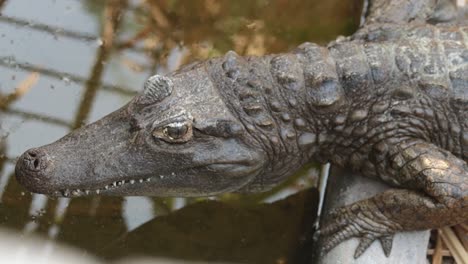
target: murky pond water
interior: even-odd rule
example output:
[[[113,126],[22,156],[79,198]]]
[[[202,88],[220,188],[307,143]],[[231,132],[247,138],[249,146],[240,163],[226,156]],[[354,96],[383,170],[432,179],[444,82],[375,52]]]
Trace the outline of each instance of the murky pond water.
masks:
[[[125,104],[141,87],[146,78],[154,74],[170,72],[187,62],[219,55],[233,49],[240,54],[261,55],[267,53],[286,51],[305,41],[311,41],[324,44],[340,35],[350,35],[359,23],[361,1],[276,0],[234,1],[201,0],[193,1],[168,0],[164,1],[86,0],[0,0],[0,115],[2,143],[0,169],[0,227],[16,230],[22,234],[37,234],[81,248],[85,254],[93,254],[110,259],[131,255],[146,255],[205,260],[218,260],[253,263],[293,263],[307,258],[310,247],[310,235],[317,199],[315,191],[303,191],[282,201],[273,202],[311,186],[315,183],[314,166],[310,166],[286,183],[268,193],[253,195],[228,194],[208,199],[169,199],[146,197],[91,197],[71,199],[50,199],[42,195],[31,194],[18,185],[14,177],[15,158],[27,149],[54,141],[73,129],[97,119]]]

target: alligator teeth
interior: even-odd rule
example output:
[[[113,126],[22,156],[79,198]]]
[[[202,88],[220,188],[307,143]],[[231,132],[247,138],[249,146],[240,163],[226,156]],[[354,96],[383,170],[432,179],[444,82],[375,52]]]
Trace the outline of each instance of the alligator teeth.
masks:
[[[71,190],[67,189],[53,192],[53,195],[58,196],[68,197],[73,196],[80,196],[84,194],[88,195],[92,192],[94,192],[99,195],[101,191],[108,190],[113,187],[119,187],[125,184],[129,183],[133,185],[134,184],[138,182],[138,183],[149,182],[151,181],[151,177],[149,177],[145,179],[141,179],[133,180],[135,179],[128,180],[116,181],[99,189],[94,190],[84,189],[77,189]],[[162,180],[164,177],[163,175],[159,175],[159,176]]]

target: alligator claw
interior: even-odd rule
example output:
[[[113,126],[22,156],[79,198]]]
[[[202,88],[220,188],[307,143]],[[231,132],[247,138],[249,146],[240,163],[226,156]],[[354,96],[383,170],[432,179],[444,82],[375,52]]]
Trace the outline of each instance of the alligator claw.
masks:
[[[392,247],[393,235],[398,228],[392,223],[382,214],[370,208],[364,204],[357,203],[352,205],[332,210],[328,215],[328,223],[318,232],[322,237],[322,244],[321,255],[325,254],[340,243],[355,236],[360,239],[359,245],[355,251],[354,258],[357,258],[363,254],[376,239],[380,241],[385,255],[389,257]]]
[[[394,236],[392,235],[387,235],[389,236],[384,236],[379,239],[381,243],[382,248],[386,257],[389,257],[392,249],[393,241]]]
[[[354,257],[355,259],[361,256],[370,246],[377,238],[380,242],[383,250],[386,257],[390,257],[389,256],[391,252],[393,241],[393,235],[389,235],[380,237],[376,237],[372,235],[368,234],[365,234],[360,240],[360,242],[355,252]]]

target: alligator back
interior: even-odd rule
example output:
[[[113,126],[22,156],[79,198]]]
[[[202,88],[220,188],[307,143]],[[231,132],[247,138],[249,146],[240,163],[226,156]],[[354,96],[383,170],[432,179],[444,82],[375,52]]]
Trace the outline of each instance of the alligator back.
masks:
[[[457,123],[462,131],[454,134],[461,134],[461,144],[468,148],[466,132],[468,128],[468,26],[441,24],[436,26],[425,24],[409,24],[405,26],[390,24],[381,24],[374,27],[366,28],[356,34],[351,42],[336,43],[329,47],[331,54],[335,58],[338,72],[344,89],[350,96],[364,98],[370,94],[382,96],[391,94],[402,97],[413,95],[430,99],[430,107],[447,116],[448,122]],[[443,133],[447,132],[445,126],[433,128]],[[435,118],[429,115],[430,120]]]
[[[365,79],[375,85],[376,90],[382,89],[387,90],[391,87],[396,88],[403,85],[416,87],[422,92],[437,100],[449,99],[459,106],[467,105],[468,99],[468,26],[457,26],[440,24],[436,26],[426,24],[422,25],[408,25],[380,24],[357,33],[351,42],[333,44],[330,48],[332,55],[336,58],[339,69],[343,83],[349,88],[362,86],[357,81]]]
[[[441,24],[435,26],[426,24],[422,25],[409,24],[405,26],[381,24],[369,29],[365,29],[354,36],[352,41],[332,44],[329,48],[331,54],[336,62],[338,75],[345,93],[356,102],[373,101],[373,97],[395,102],[408,100],[402,104],[409,110],[401,110],[402,114],[416,119],[421,118],[433,123],[429,129],[425,129],[427,137],[434,143],[467,160],[468,154],[468,26]],[[416,108],[421,108],[422,114],[414,112]]]

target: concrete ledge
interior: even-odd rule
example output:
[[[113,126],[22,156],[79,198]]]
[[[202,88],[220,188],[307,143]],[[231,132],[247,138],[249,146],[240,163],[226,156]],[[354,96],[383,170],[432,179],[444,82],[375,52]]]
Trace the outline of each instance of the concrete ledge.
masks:
[[[362,256],[355,260],[353,256],[354,252],[358,245],[358,239],[354,238],[344,242],[333,249],[325,256],[314,263],[325,264],[372,264],[376,263],[383,264],[420,264],[427,263],[426,258],[426,254],[429,237],[429,231],[418,231],[416,232],[408,232],[396,234],[393,242],[393,246],[391,254],[388,258],[384,255],[382,248],[379,242],[374,242],[366,252]],[[339,207],[363,199],[370,197],[390,188],[379,181],[367,178],[342,171],[338,169],[332,169],[328,180],[327,191],[323,212],[327,212],[332,208]],[[319,240],[315,249],[320,249],[321,241]]]

